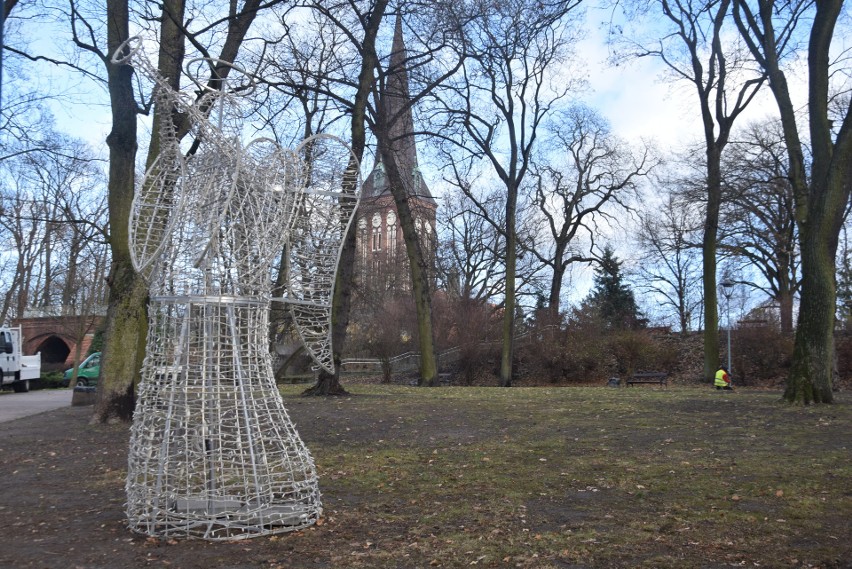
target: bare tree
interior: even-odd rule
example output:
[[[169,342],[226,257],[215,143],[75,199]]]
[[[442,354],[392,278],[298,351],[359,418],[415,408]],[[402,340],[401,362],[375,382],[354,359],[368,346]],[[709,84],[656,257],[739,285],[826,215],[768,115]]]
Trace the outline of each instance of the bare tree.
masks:
[[[839,251],[837,263],[837,305],[838,323],[847,331],[852,330],[852,243],[850,243],[849,227],[848,218],[841,231],[839,242]]]
[[[25,154],[43,152],[63,152],[52,137],[56,131],[54,118],[50,111],[50,103],[62,100],[68,93],[70,85],[66,77],[61,81],[51,81],[52,73],[45,73],[45,69],[80,69],[72,61],[57,59],[40,52],[46,46],[50,46],[51,33],[66,22],[58,23],[64,15],[57,5],[51,2],[26,2],[20,3],[15,0],[5,0],[3,8],[5,15],[0,33],[3,50],[0,56],[2,95],[0,99],[0,161]]]
[[[408,86],[408,66],[424,64],[409,61],[401,43],[402,31],[402,16],[397,14],[392,52],[386,66],[378,66],[380,90],[376,98],[376,111],[372,118],[372,130],[377,140],[378,152],[388,178],[388,185],[393,196],[405,245],[410,274],[411,289],[417,316],[420,353],[420,385],[432,386],[436,384],[438,372],[432,316],[432,296],[430,288],[431,272],[429,262],[416,228],[415,206],[411,198],[417,195],[412,176],[417,163],[409,163],[409,157],[413,157],[414,139],[414,129],[411,105],[420,98],[412,99]],[[434,82],[425,88],[432,89]],[[439,75],[438,82],[446,75]]]
[[[696,211],[695,204],[679,198],[672,193],[668,193],[662,202],[640,215],[638,239],[641,250],[641,261],[638,277],[644,288],[662,300],[661,305],[675,313],[682,335],[689,331],[702,302],[701,289],[700,229],[701,225],[700,212]]]
[[[600,232],[599,223],[613,223],[616,213],[631,210],[629,202],[635,195],[639,181],[648,175],[658,162],[652,155],[649,146],[635,151],[611,133],[607,122],[592,109],[584,105],[575,105],[557,115],[552,134],[552,149],[547,154],[548,164],[534,169],[535,194],[533,201],[544,220],[545,232],[553,246],[549,251],[537,246],[529,249],[551,272],[548,305],[553,317],[559,313],[564,274],[571,264],[577,262],[592,262],[596,257],[594,251],[595,236]],[[579,242],[584,238],[589,250],[581,250]]]
[[[110,241],[112,265],[109,276],[110,298],[106,329],[106,340],[95,420],[130,420],[134,402],[134,382],[142,362],[147,325],[146,305],[147,285],[134,270],[130,258],[127,228],[135,183],[135,162],[137,147],[137,115],[148,112],[147,106],[138,104],[134,93],[133,69],[125,64],[114,64],[111,58],[129,38],[131,17],[138,15],[141,29],[150,31],[152,22],[159,22],[156,31],[159,42],[158,70],[175,88],[181,85],[181,70],[186,57],[186,46],[190,45],[200,57],[209,59],[209,76],[205,84],[205,89],[221,89],[232,70],[250,27],[261,10],[276,5],[278,1],[247,0],[240,5],[202,3],[190,6],[183,0],[170,0],[158,5],[142,4],[142,14],[132,13],[128,0],[107,2],[105,49],[100,20],[103,16],[96,8],[82,2],[72,1],[70,17],[74,41],[78,49],[94,55],[105,66],[112,113],[112,129],[107,139],[110,155],[108,197],[111,233]],[[159,153],[159,128],[173,129],[181,139],[191,132],[192,125],[172,109],[155,109],[152,134],[146,162],[149,166]],[[187,152],[194,153],[201,141],[194,139]]]
[[[348,82],[354,89],[351,100],[351,123],[352,151],[355,158],[361,162],[366,147],[368,102],[374,87],[374,71],[378,63],[376,44],[378,34],[389,0],[377,0],[363,10],[359,2],[352,0],[340,8],[351,8],[362,31],[361,41],[351,33],[346,34],[350,42],[360,47],[356,79]],[[346,393],[339,384],[340,367],[350,314],[355,273],[356,233],[355,224],[352,224],[344,242],[335,283],[332,313],[332,339],[335,370],[333,374],[321,372],[316,385],[307,390],[306,394],[320,395],[341,394]],[[344,25],[337,12],[320,3],[314,3],[311,7],[339,27],[354,29]]]
[[[75,255],[85,242],[90,240],[94,249],[105,244],[109,229],[99,215],[99,210],[105,196],[105,186],[100,163],[94,157],[92,150],[82,142],[55,133],[49,148],[44,151],[30,152],[19,157],[24,169],[21,173],[28,180],[33,192],[32,197],[42,203],[42,218],[32,220],[42,224],[42,248],[40,266],[40,277],[32,304],[41,307],[62,305],[65,297],[73,297],[72,289],[80,283],[74,282],[78,259]],[[105,260],[104,251],[98,250],[100,261]]]
[[[800,286],[793,191],[788,174],[786,147],[777,120],[751,124],[740,138],[732,141],[730,151],[723,164],[726,182],[724,191],[725,201],[722,212],[722,239],[719,248],[746,262],[759,275],[759,279],[746,279],[741,283],[763,292],[779,305],[782,332],[793,332],[793,299]]]
[[[0,222],[7,231],[8,254],[17,260],[15,274],[8,276],[2,317],[22,317],[25,309],[50,307],[54,312],[63,312],[62,307],[91,298],[97,299],[103,288],[97,280],[97,270],[108,258],[104,249],[107,227],[99,209],[104,195],[101,174],[89,148],[80,142],[54,133],[52,145],[43,150],[20,153],[0,162],[0,178],[4,180],[0,206]],[[92,256],[81,259],[80,254],[85,247]]]
[[[503,236],[505,245],[505,293],[500,374],[501,386],[511,386],[516,307],[518,244],[518,214],[519,196],[531,165],[540,127],[572,85],[560,75],[561,84],[553,83],[559,65],[564,62],[572,46],[570,19],[580,1],[563,1],[544,3],[533,0],[505,3],[476,3],[469,13],[459,13],[469,5],[455,2],[445,8],[461,24],[459,44],[468,54],[462,69],[452,82],[435,91],[433,101],[436,117],[444,120],[443,127],[431,129],[444,138],[446,156],[452,169],[450,178],[464,191],[485,217],[489,213],[476,200],[476,196],[468,178],[471,163],[484,159],[505,188],[505,210],[502,223],[486,217]]]
[[[852,153],[852,117],[850,100],[833,108],[832,101],[836,93],[847,93],[849,88],[849,52],[841,52],[840,60],[832,61],[832,46],[843,7],[842,0],[812,2],[805,0],[779,4],[768,0],[736,0],[734,15],[741,35],[756,61],[769,77],[769,85],[779,110],[789,161],[789,178],[793,188],[801,256],[802,287],[792,367],[784,396],[787,401],[799,403],[831,403],[833,367],[835,359],[834,332],[836,290],[835,263],[839,236],[852,186],[847,180]],[[806,135],[800,132],[785,67],[788,60],[800,52],[799,41],[807,36],[808,91],[807,96],[808,119]],[[810,140],[812,158],[809,166],[805,160],[804,139]]]
[[[754,98],[765,79],[764,71],[754,66],[742,44],[730,40],[725,23],[730,17],[734,0],[703,0],[696,3],[683,3],[666,0],[656,0],[650,3],[640,2],[625,4],[630,9],[624,17],[629,26],[645,27],[625,33],[615,28],[612,35],[618,45],[625,47],[624,55],[636,57],[654,57],[663,62],[674,77],[689,83],[695,88],[701,113],[706,169],[706,205],[702,249],[705,328],[704,333],[704,379],[711,381],[719,364],[718,337],[718,308],[716,279],[718,226],[722,195],[721,156],[729,141],[735,120]],[[653,18],[655,24],[649,27],[647,17]]]
[[[504,249],[502,235],[480,212],[469,204],[463,193],[446,196],[438,212],[439,240],[438,270],[446,291],[458,297],[482,303],[493,302],[504,293],[504,269],[501,253]],[[499,219],[503,201],[495,196],[491,199],[481,199],[479,203],[489,209],[489,219]]]
[[[346,110],[357,105],[357,90],[354,85],[358,70],[358,60],[350,46],[348,38],[336,24],[317,10],[310,10],[298,26],[290,25],[286,16],[281,18],[282,29],[279,41],[271,41],[263,52],[249,55],[257,61],[252,65],[262,88],[258,96],[257,112],[264,127],[273,133],[273,138],[285,144],[294,143],[320,132],[327,132],[333,128],[347,139],[352,133],[342,134],[348,124],[351,132],[352,125]],[[270,341],[272,350],[283,350],[288,356],[275,374],[284,375],[290,362],[305,351],[286,304],[274,302],[270,310]],[[317,383],[304,393],[310,395],[349,395],[339,382],[339,369],[333,375],[321,370]],[[286,293],[289,277],[290,243],[285,243],[274,274],[273,296],[281,296]],[[346,326],[339,330],[343,314],[337,312],[332,316],[335,322],[334,361],[339,362],[345,342]],[[352,283],[338,280],[335,289],[339,306],[340,295],[351,289]],[[334,89],[335,80],[343,82],[347,77],[350,82],[345,88]],[[351,268],[341,266],[339,274],[351,274]],[[368,89],[361,96],[367,97]]]
[[[438,19],[445,18],[440,3],[424,2],[399,4],[396,9],[396,37],[400,35],[404,24],[417,40],[417,50],[407,52],[394,45],[388,57],[380,57],[377,41],[381,23],[388,5],[387,1],[348,0],[334,5],[323,2],[312,2],[307,5],[339,29],[350,44],[343,52],[357,54],[355,59],[357,75],[352,72],[351,61],[337,68],[337,74],[310,83],[306,88],[318,90],[352,115],[354,127],[360,120],[368,126],[377,143],[377,151],[388,179],[388,186],[393,196],[406,249],[411,288],[418,319],[418,339],[420,343],[420,384],[430,385],[434,383],[437,373],[432,326],[430,280],[432,271],[416,228],[416,217],[410,197],[417,194],[411,186],[410,164],[398,162],[405,149],[412,146],[415,134],[411,117],[413,108],[440,83],[457,69],[459,57],[437,57],[447,55],[447,37],[453,33],[454,26],[434,25]],[[341,270],[350,271],[348,244],[341,262]],[[416,87],[405,93],[396,92],[410,79]],[[335,290],[346,291],[352,289],[351,282],[343,281],[344,285]],[[353,145],[359,158],[363,157],[363,144],[358,151],[354,134]],[[305,86],[305,81],[288,85],[289,90]],[[341,311],[341,324],[345,320]],[[360,139],[365,142],[364,132]]]
[[[11,272],[13,276],[8,280],[4,295],[1,316],[3,321],[10,317],[21,317],[26,309],[30,305],[33,294],[33,277],[40,257],[42,229],[41,224],[34,221],[43,218],[43,204],[28,197],[26,187],[20,183],[24,180],[13,176],[9,180],[7,188],[15,190],[1,195],[0,216],[0,224],[3,228],[2,247],[7,256],[15,259]]]
[[[6,85],[0,106],[0,175],[3,179],[4,206],[0,206],[0,216],[8,230],[7,238],[16,245],[10,248],[4,290],[2,317],[21,317],[26,309],[50,307],[52,312],[61,312],[72,303],[81,303],[103,292],[95,274],[99,265],[109,258],[104,253],[107,225],[97,212],[97,202],[104,194],[100,166],[92,150],[82,142],[60,134],[50,111],[50,103],[60,99],[69,89],[69,82],[41,81],[45,67],[81,69],[71,61],[63,61],[40,53],[49,42],[34,42],[31,38],[68,23],[59,21],[63,15],[59,5],[49,3],[19,3],[5,2],[4,12],[9,18],[5,23],[2,55]],[[81,259],[77,253],[86,248],[92,255]],[[28,33],[35,29],[41,30],[39,34]]]

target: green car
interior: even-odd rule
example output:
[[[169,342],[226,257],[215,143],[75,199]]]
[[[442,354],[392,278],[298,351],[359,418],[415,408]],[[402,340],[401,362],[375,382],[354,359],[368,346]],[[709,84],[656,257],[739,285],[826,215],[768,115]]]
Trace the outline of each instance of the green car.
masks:
[[[97,384],[100,368],[100,362],[101,352],[95,352],[88,356],[84,361],[80,363],[78,370],[77,383],[78,386],[93,386]],[[67,387],[70,383],[73,374],[73,367],[64,372],[62,386]]]

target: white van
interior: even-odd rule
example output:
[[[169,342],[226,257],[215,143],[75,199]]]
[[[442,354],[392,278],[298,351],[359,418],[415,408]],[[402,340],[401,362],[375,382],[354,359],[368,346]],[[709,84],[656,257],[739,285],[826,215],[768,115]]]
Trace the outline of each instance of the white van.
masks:
[[[0,327],[0,380],[0,384],[4,387],[11,385],[15,392],[27,392],[30,388],[30,381],[40,378],[41,364],[40,353],[30,356],[22,356],[22,340],[20,327]]]

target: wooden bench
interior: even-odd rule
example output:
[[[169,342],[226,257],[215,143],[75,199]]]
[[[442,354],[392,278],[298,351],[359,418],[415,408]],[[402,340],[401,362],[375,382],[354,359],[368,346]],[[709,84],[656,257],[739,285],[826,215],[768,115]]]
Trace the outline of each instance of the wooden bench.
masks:
[[[667,387],[667,378],[668,374],[664,372],[642,372],[640,373],[636,373],[626,380],[626,384],[628,387],[634,384],[658,384]]]

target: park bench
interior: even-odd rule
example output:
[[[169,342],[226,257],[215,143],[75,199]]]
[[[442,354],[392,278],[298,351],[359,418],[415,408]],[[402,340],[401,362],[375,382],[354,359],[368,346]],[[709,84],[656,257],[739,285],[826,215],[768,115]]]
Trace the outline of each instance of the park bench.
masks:
[[[667,378],[668,374],[665,372],[641,372],[639,373],[635,373],[625,381],[628,387],[634,384],[658,384],[667,387]]]

